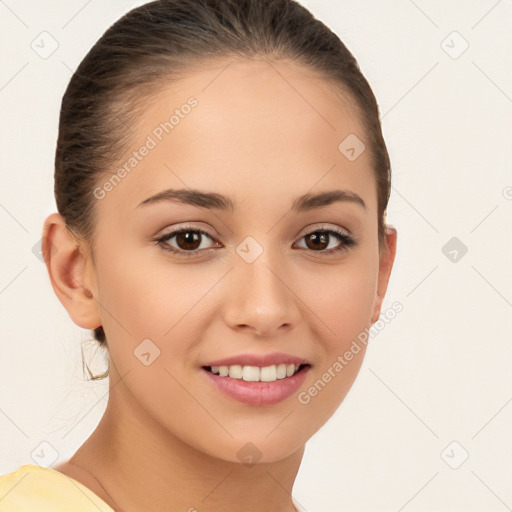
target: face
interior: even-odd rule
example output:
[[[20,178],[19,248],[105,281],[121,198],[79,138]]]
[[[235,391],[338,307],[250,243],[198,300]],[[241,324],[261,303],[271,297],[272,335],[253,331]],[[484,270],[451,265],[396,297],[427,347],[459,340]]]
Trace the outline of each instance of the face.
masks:
[[[144,114],[132,128],[134,137],[124,160],[110,170],[118,178],[103,177],[95,191],[97,217],[94,261],[88,260],[86,276],[96,301],[97,323],[105,329],[111,360],[111,372],[124,376],[125,394],[116,393],[117,407],[135,404],[151,422],[192,447],[223,460],[240,462],[240,450],[250,442],[263,463],[279,460],[297,451],[328,420],[351,388],[366,352],[363,342],[356,353],[353,342],[377,317],[392,261],[379,256],[377,194],[369,147],[353,103],[320,78],[292,63],[269,64],[264,61],[228,60],[201,67],[144,102]],[[176,191],[193,191],[216,196],[177,196]],[[339,145],[349,136],[355,151]],[[315,202],[311,197],[329,192],[334,193]]]

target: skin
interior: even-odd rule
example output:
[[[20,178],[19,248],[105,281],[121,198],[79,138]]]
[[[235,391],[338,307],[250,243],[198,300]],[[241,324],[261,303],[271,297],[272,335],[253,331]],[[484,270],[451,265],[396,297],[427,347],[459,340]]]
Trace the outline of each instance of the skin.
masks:
[[[349,347],[358,334],[378,319],[395,257],[396,229],[388,227],[385,244],[379,252],[376,185],[366,138],[353,101],[342,97],[335,88],[295,62],[239,59],[214,61],[197,69],[148,100],[144,114],[133,126],[133,143],[126,155],[139,148],[155,127],[194,95],[199,104],[117,185],[93,206],[98,210],[93,258],[90,243],[72,236],[58,213],[46,218],[43,236],[47,267],[54,291],[76,324],[89,330],[102,325],[107,335],[110,355],[110,395],[105,413],[96,429],[70,460],[54,468],[82,482],[115,509],[146,511],[184,511],[194,507],[200,512],[236,510],[278,512],[295,510],[290,495],[307,440],[328,420],[346,396],[359,371],[365,352],[364,348],[306,406],[294,395],[272,406],[248,406],[223,395],[206,380],[201,366],[212,360],[243,353],[284,352],[306,358],[311,367],[299,392],[308,389]],[[236,204],[235,210],[217,211],[167,201],[138,208],[143,200],[167,188],[189,188],[228,195]],[[187,259],[171,254],[151,240],[186,224],[207,231],[211,238],[201,238],[200,254]],[[300,195],[342,188],[360,195],[367,209],[354,202],[338,202],[301,214],[291,211],[292,202]],[[318,251],[304,236],[321,228],[346,230],[358,241],[342,253],[325,255],[325,251],[341,244],[333,235]],[[352,163],[337,148],[348,134],[356,134],[368,148]],[[236,253],[236,247],[249,235],[263,247],[263,253],[250,265]],[[161,354],[147,367],[132,354],[147,337],[160,348]],[[248,441],[258,448],[262,458],[253,466],[242,465],[237,453]],[[186,250],[175,238],[166,243]]]

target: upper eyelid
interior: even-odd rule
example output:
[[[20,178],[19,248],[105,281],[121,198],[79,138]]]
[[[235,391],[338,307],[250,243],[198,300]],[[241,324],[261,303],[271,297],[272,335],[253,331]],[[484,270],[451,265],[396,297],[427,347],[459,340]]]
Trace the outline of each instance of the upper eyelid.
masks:
[[[337,226],[329,225],[326,223],[320,223],[320,225],[311,227],[307,227],[304,231],[300,230],[297,236],[302,232],[304,237],[306,235],[316,231],[341,231],[345,232],[348,236],[352,236],[351,231],[344,227],[336,225]]]
[[[324,222],[319,225],[311,227],[307,227],[300,230],[295,236],[298,236],[302,231],[306,234],[316,231],[321,230],[336,230],[336,229],[345,231],[348,235],[352,234],[350,230],[342,226],[336,225],[330,225]],[[161,236],[165,236],[168,234],[174,234],[181,231],[195,231],[204,233],[213,238],[216,236],[211,234],[205,228],[189,225],[182,225],[184,226],[174,227],[167,232],[162,234]]]

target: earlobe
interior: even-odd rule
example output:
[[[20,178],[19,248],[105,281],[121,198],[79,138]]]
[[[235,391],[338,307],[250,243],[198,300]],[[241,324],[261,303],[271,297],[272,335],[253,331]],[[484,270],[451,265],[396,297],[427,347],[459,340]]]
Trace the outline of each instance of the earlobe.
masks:
[[[94,276],[91,270],[92,262],[87,251],[87,247],[85,241],[78,241],[74,235],[68,229],[61,215],[54,213],[47,217],[44,224],[41,246],[50,280],[55,293],[67,311],[74,323],[83,328],[93,329],[101,325],[97,303],[95,299],[96,291]]]
[[[393,226],[386,226],[386,245],[382,250],[380,254],[379,271],[377,291],[377,295],[371,322],[372,325],[378,320],[380,315],[383,301],[387,290],[388,284],[396,253],[397,231]]]

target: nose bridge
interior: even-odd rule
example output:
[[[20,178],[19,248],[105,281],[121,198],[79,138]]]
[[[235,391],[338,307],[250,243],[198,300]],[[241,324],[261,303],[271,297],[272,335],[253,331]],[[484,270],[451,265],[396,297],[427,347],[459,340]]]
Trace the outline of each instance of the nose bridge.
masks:
[[[261,334],[270,335],[277,332],[283,325],[289,327],[295,324],[298,316],[297,306],[294,295],[289,288],[285,260],[269,248],[265,247],[252,237],[248,237],[237,246],[232,275],[232,287],[230,291],[230,299],[225,313],[227,323],[233,328],[241,327],[250,328]]]

